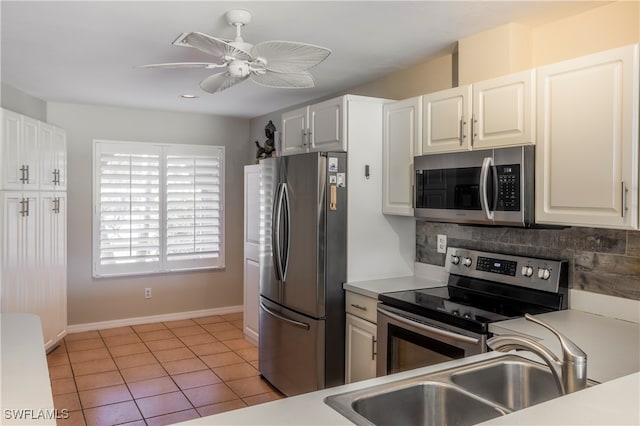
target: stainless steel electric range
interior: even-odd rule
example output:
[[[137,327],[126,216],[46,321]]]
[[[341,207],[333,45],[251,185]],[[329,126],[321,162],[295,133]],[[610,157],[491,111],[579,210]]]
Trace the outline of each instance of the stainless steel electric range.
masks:
[[[377,372],[378,376],[461,358],[487,351],[486,340],[490,336],[489,327],[490,323],[521,317],[527,312],[532,315],[566,309],[568,301],[568,265],[566,261],[519,256],[449,247],[446,255],[445,268],[449,275],[447,286],[379,294],[380,303],[378,310],[378,349]]]

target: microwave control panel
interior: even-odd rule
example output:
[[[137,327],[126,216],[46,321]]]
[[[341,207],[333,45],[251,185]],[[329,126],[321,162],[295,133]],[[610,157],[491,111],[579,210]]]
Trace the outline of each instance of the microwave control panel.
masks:
[[[495,166],[497,178],[498,179],[497,186],[498,193],[496,209],[502,211],[520,211],[520,165],[516,164],[512,165],[501,165]]]

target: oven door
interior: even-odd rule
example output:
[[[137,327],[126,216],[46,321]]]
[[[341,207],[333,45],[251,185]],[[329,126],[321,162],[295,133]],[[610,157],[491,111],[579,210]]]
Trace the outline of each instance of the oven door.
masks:
[[[376,369],[377,376],[385,375],[444,362],[486,352],[486,335],[475,333],[429,319],[417,316],[389,306],[382,305],[378,307],[377,320],[378,355]]]

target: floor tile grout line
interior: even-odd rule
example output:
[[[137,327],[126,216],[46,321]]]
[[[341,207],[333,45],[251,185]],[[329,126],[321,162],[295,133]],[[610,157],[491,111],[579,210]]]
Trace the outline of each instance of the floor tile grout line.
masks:
[[[145,420],[152,418],[176,413],[193,409],[201,418],[202,416],[195,405],[187,396],[185,392],[178,384],[173,377],[157,357],[153,349],[148,345],[148,341],[143,340],[141,334],[144,331],[138,331],[132,326],[126,326],[131,330],[159,364],[166,374],[174,384],[178,390],[188,402],[192,408],[185,409],[159,415],[160,416],[145,417],[136,401],[143,398],[135,398],[127,380],[125,380],[120,367],[115,361],[116,356],[114,354],[110,349],[112,346],[107,345],[105,337],[112,337],[110,336],[103,336],[100,330],[96,330],[99,337],[103,345],[107,350],[109,357],[114,364],[118,373],[129,393],[144,422],[149,423]],[[195,346],[198,344],[188,344],[182,339],[192,335],[179,336],[172,330],[184,327],[176,327],[170,328],[163,322],[161,322],[163,327],[161,330],[169,330],[171,335],[175,338],[194,355],[194,357],[207,366],[202,370],[195,370],[192,372],[201,371],[209,371],[220,379],[220,383],[224,384],[237,398],[240,401],[246,406],[248,407],[247,398],[265,393],[275,392],[273,390],[245,397],[240,396],[235,390],[227,384],[231,381],[226,381],[219,377],[213,369],[201,358],[206,355],[199,355],[192,350],[191,346]],[[187,327],[196,326],[203,330],[202,334],[206,334],[214,338],[218,342],[222,343],[228,350],[223,352],[231,352],[238,356],[242,361],[242,363],[246,363],[255,368],[250,361],[236,351],[238,350],[247,349],[242,347],[235,349],[225,343],[225,341],[219,339],[208,329],[203,325],[227,322],[232,327],[228,330],[241,330],[243,329],[232,322],[238,320],[232,320],[221,317],[222,321],[201,324],[191,320],[196,324]],[[70,366],[78,398],[80,401],[80,396],[76,379],[76,375],[72,365],[67,346],[65,340],[65,353]],[[96,407],[92,407],[84,408],[81,401],[80,402],[81,411],[86,424],[86,415],[85,410],[89,408],[98,408]],[[196,389],[200,387],[209,386],[207,385],[203,385],[188,389]],[[122,346],[134,343],[127,343],[122,345],[112,345],[115,346]],[[101,406],[108,406],[116,403],[112,403],[103,405]],[[221,401],[220,403],[228,402],[226,401]],[[175,373],[179,375],[184,373]],[[159,331],[157,330],[148,330],[151,331]],[[161,341],[165,339],[157,339]],[[235,339],[227,339],[231,341]],[[237,364],[229,364],[233,366]],[[150,395],[154,397],[158,395]]]

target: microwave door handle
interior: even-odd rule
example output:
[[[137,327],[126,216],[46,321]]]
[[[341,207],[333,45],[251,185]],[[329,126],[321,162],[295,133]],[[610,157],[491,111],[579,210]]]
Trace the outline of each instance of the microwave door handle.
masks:
[[[480,201],[481,207],[485,214],[487,219],[492,220],[494,219],[494,213],[491,209],[489,203],[487,191],[487,183],[491,166],[493,166],[493,157],[485,157],[482,164],[480,176],[480,185],[479,190],[480,194]]]

